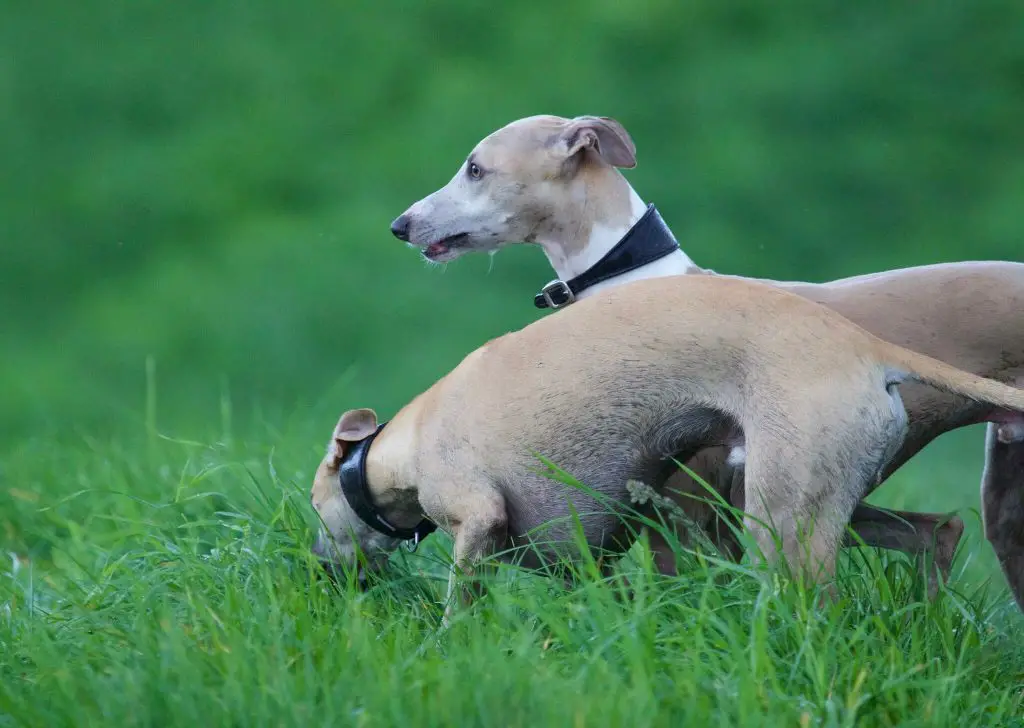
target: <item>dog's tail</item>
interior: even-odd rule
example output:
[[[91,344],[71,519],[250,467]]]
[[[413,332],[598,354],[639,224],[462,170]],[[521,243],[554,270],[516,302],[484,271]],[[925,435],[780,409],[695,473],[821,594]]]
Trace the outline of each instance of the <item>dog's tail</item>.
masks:
[[[881,360],[902,371],[909,378],[934,387],[942,391],[962,396],[977,402],[985,403],[1000,408],[1018,412],[1024,412],[1024,389],[1017,388],[967,372],[928,356],[921,354],[881,341],[882,346]]]

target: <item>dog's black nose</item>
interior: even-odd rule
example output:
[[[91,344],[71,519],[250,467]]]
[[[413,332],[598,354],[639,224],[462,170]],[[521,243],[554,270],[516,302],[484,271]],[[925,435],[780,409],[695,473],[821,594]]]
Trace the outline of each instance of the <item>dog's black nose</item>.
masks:
[[[409,238],[409,231],[410,221],[408,216],[404,214],[394,220],[390,227],[391,231],[396,238],[408,242]]]

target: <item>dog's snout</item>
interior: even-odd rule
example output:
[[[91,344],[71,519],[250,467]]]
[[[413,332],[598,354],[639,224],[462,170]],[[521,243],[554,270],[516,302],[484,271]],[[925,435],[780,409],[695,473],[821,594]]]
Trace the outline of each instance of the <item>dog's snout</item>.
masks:
[[[410,220],[408,214],[402,214],[392,222],[390,227],[391,231],[396,238],[408,242],[409,238],[409,234]]]

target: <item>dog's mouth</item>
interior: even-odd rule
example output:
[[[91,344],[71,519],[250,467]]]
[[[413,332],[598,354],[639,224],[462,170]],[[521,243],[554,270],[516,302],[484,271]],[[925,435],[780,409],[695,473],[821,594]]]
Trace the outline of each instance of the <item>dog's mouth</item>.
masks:
[[[422,255],[427,259],[434,262],[441,262],[452,259],[458,255],[459,249],[465,246],[469,239],[469,233],[459,233],[442,239],[426,246],[421,251]]]

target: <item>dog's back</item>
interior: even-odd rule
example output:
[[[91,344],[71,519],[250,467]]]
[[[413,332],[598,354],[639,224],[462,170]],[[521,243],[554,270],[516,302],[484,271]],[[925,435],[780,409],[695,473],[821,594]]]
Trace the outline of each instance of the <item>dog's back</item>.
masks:
[[[913,267],[837,280],[822,284],[778,283],[779,287],[826,306],[880,338],[936,358],[970,372],[1010,383],[1018,371],[1024,377],[1024,263],[1002,262],[965,262]],[[930,300],[934,305],[924,306]]]

